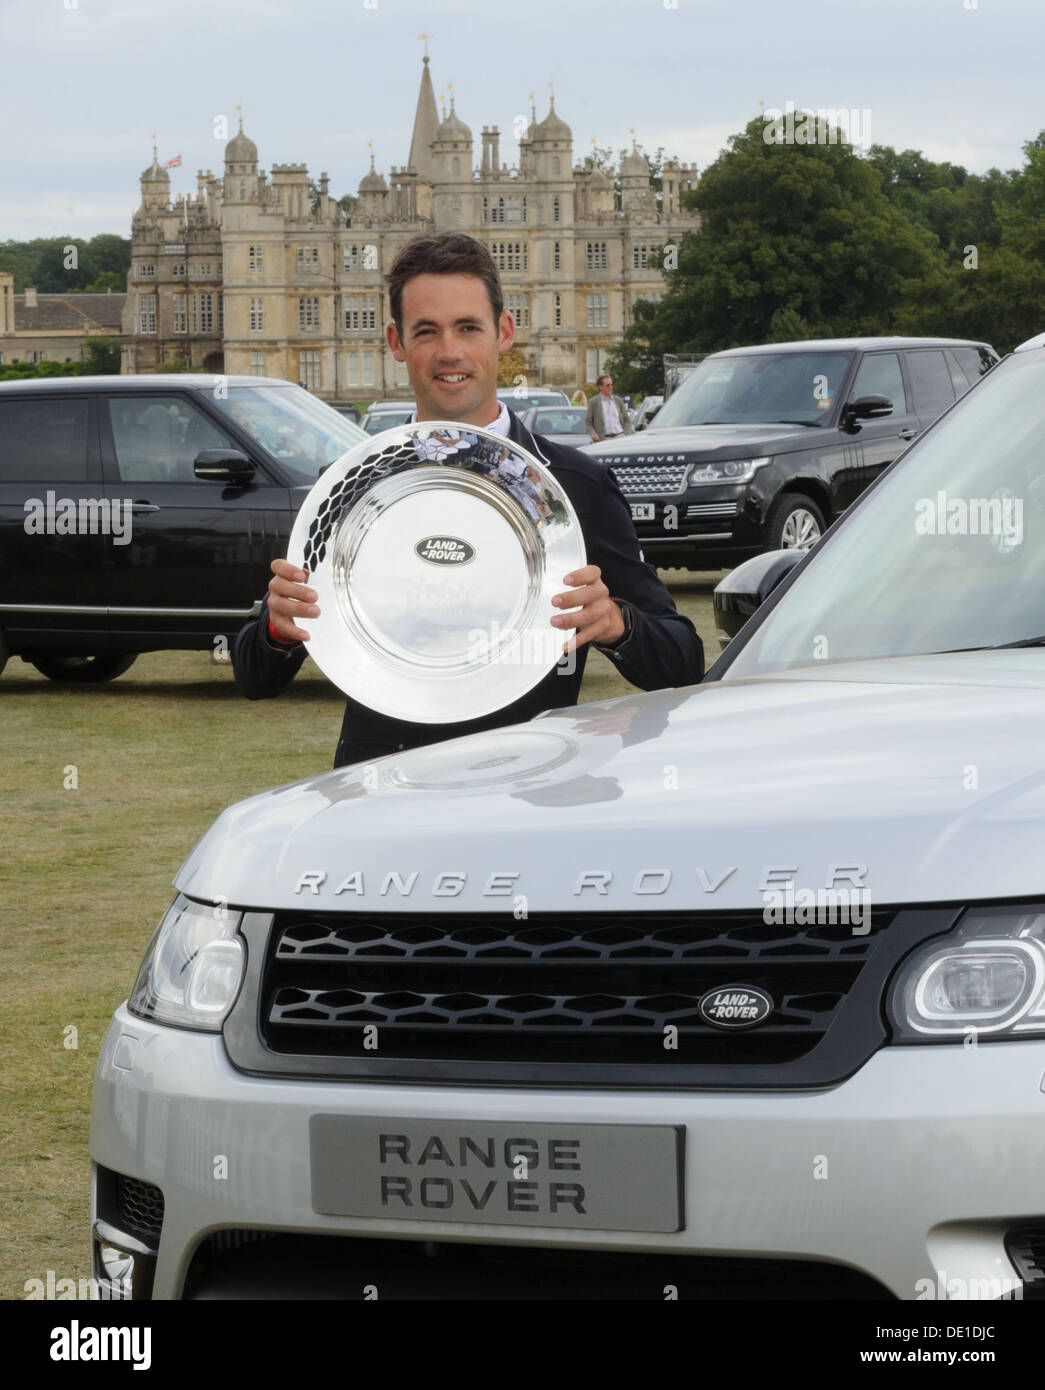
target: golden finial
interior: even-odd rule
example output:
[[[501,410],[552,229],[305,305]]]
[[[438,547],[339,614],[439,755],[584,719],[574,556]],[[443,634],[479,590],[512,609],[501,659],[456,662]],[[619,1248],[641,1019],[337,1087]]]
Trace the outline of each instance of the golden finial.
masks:
[[[428,41],[431,36],[426,33],[422,33],[417,36],[419,40],[423,40],[425,44],[425,50],[423,60],[426,65],[429,61],[428,48]]]

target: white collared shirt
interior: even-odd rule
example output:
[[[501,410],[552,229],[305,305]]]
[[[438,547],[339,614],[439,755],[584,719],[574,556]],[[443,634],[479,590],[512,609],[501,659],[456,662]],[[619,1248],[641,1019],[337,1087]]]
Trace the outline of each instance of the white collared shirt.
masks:
[[[622,432],[622,427],[619,415],[612,393],[608,398],[603,398],[604,434],[609,435],[617,434]]]
[[[510,429],[510,414],[505,402],[499,402],[499,410],[495,419],[490,423],[481,427],[508,437]],[[417,423],[416,405],[408,424]]]

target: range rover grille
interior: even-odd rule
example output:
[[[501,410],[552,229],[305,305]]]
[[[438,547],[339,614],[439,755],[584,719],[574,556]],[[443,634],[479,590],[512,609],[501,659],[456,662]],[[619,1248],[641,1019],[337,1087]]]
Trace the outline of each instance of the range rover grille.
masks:
[[[284,1054],[390,1058],[597,1062],[780,1063],[804,1056],[825,1036],[892,918],[889,912],[874,913],[862,935],[843,923],[794,927],[766,925],[760,913],[705,914],[671,913],[536,914],[519,922],[500,914],[278,914],[270,940],[258,1003],[262,1040],[267,1049]],[[761,988],[775,1005],[767,1020],[749,1029],[727,1031],[708,1022],[697,1007],[705,993],[731,985]]]
[[[611,467],[610,471],[624,495],[636,495],[674,493],[682,493],[685,488],[686,478],[693,464],[635,465]]]

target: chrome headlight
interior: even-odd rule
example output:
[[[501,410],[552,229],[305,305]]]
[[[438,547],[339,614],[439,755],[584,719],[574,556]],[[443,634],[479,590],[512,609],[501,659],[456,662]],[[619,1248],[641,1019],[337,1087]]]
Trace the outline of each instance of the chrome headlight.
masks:
[[[732,483],[747,483],[751,481],[758,470],[772,463],[772,457],[761,457],[752,459],[719,461],[698,464],[691,469],[688,480],[689,485]]]
[[[129,1010],[142,1018],[191,1029],[218,1032],[236,998],[243,979],[246,961],[245,944],[237,932],[243,914],[219,905],[208,906],[192,902],[179,894],[164,916],[145,953],[128,1005]]]
[[[890,996],[890,1012],[900,1040],[958,1037],[971,1033],[1020,1037],[1034,1035],[1045,1036],[1045,913],[1015,908],[972,910],[965,915],[958,931],[924,945],[903,963],[895,979]]]

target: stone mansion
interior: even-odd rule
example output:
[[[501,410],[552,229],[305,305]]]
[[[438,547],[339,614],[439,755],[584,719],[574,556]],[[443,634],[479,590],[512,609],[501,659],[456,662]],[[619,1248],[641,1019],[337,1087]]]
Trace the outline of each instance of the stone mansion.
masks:
[[[572,132],[553,107],[540,123],[533,108],[512,167],[502,162],[499,129],[483,126],[477,167],[471,131],[451,107],[441,121],[425,55],[408,161],[385,178],[372,167],[359,183],[358,200],[346,215],[328,190],[328,174],[321,173],[315,198],[306,164],[275,164],[267,176],[242,125],[225,147],[224,178],[200,171],[195,196],[170,197],[170,177],[156,157],[141,177],[141,203],[132,220],[132,259],[122,325],[123,373],[148,372],[161,361],[184,358],[194,370],[278,377],[302,383],[321,397],[337,402],[408,395],[405,367],[392,359],[383,335],[390,313],[383,275],[401,245],[419,233],[459,229],[487,242],[499,267],[529,381],[571,390],[596,378],[631,319],[634,302],[663,293],[663,277],[648,261],[651,251],[699,226],[697,215],[680,207],[680,195],[696,181],[695,166],[665,163],[660,196],[651,188],[647,158],[634,148],[621,160],[619,196],[607,171],[574,162]]]

